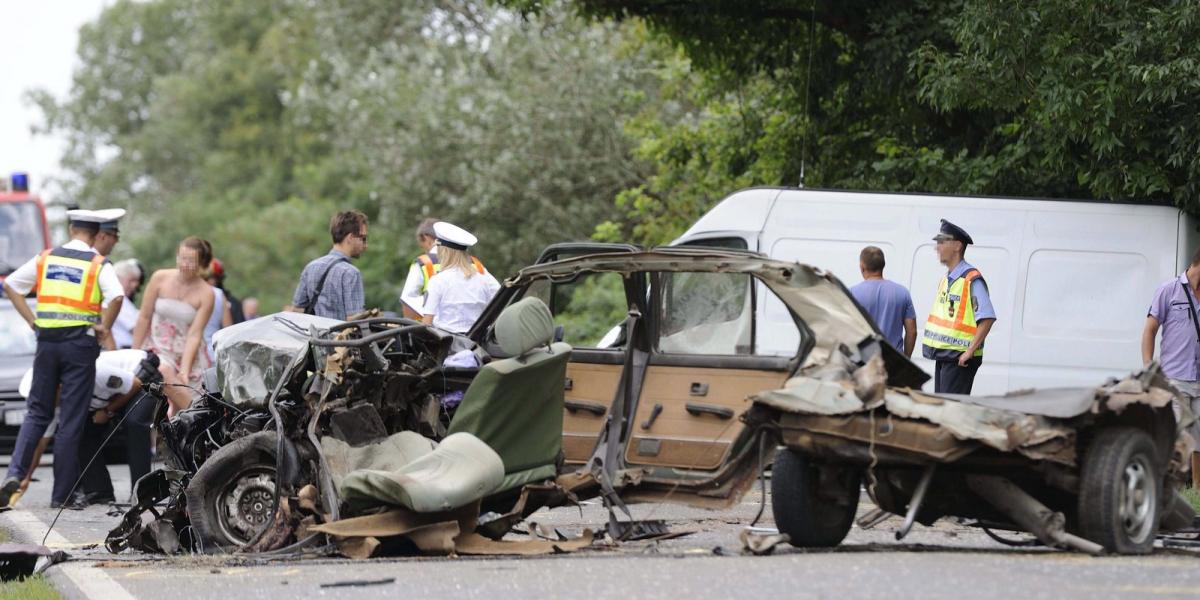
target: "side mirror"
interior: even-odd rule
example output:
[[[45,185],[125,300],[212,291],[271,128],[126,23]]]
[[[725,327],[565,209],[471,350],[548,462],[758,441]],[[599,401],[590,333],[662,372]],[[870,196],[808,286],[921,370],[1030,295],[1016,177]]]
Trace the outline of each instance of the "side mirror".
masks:
[[[565,334],[565,330],[563,325],[556,325],[553,338],[555,342],[563,342]]]

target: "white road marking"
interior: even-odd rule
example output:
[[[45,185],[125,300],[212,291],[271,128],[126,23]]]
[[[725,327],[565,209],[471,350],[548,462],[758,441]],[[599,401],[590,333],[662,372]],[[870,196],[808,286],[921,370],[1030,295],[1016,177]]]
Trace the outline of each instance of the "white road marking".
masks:
[[[52,566],[50,570],[58,569],[68,578],[85,597],[98,600],[135,600],[131,594],[104,571],[84,562],[67,561],[58,565]],[[5,520],[13,527],[20,538],[27,543],[40,544],[48,526],[32,513],[26,510],[11,510],[0,515]],[[46,546],[52,549],[68,551],[78,547],[58,533],[52,530],[46,540]]]

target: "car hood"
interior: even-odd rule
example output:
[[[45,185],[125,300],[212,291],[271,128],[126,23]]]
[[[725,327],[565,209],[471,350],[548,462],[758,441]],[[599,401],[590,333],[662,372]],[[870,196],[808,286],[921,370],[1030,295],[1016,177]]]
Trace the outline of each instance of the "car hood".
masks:
[[[309,349],[310,329],[325,330],[344,321],[297,313],[277,313],[219,330],[214,336],[218,380],[224,399],[236,406],[260,408],[266,406],[266,400],[296,355]]]

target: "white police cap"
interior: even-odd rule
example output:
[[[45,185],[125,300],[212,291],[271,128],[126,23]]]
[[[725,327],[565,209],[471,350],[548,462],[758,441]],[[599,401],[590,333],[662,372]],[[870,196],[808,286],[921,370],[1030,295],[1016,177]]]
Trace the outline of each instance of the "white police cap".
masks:
[[[450,248],[460,250],[464,250],[476,244],[478,240],[474,235],[458,226],[443,221],[434,224],[433,227],[435,237],[440,245]]]
[[[70,223],[74,225],[80,225],[90,227],[98,227],[103,223],[114,222],[123,217],[126,213],[125,209],[107,209],[97,210],[76,209],[67,211],[67,216]]]

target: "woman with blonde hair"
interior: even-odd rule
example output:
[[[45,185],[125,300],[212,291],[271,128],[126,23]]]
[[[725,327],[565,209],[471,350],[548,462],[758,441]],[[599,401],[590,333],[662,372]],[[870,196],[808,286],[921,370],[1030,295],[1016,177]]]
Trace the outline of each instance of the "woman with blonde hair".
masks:
[[[422,311],[422,322],[453,333],[466,333],[474,323],[499,289],[498,281],[467,253],[467,249],[477,243],[477,238],[465,230],[447,222],[440,222],[433,225],[437,247],[437,253],[440,270],[429,282],[426,299]]]
[[[134,347],[154,352],[160,358],[160,368],[167,382],[175,379],[192,386],[198,386],[202,372],[211,366],[211,360],[203,345],[205,325],[209,320],[213,310],[215,297],[211,287],[203,278],[212,260],[212,247],[207,241],[193,236],[183,240],[177,249],[176,268],[159,270],[153,273],[148,283],[133,337]],[[171,415],[187,407],[193,394],[171,397]]]

